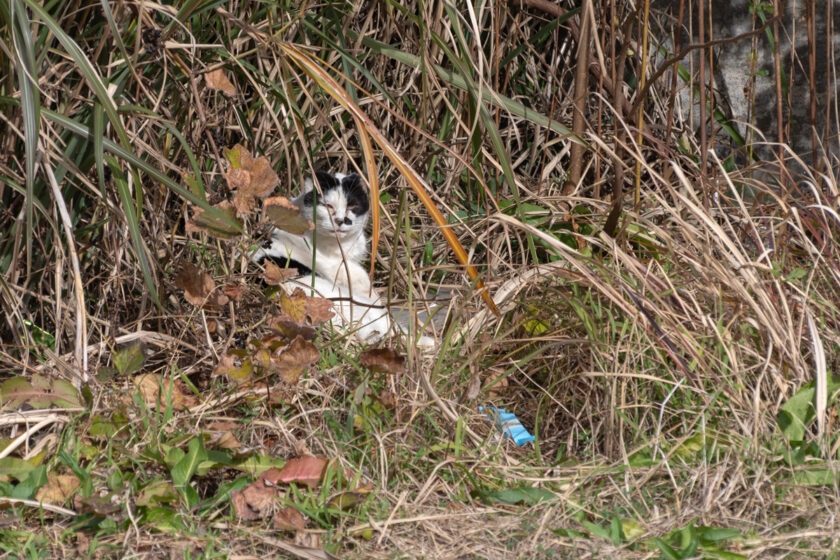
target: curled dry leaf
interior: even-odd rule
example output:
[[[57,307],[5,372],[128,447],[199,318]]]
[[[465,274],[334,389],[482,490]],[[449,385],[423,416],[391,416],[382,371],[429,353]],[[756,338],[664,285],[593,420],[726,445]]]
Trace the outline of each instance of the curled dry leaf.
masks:
[[[307,524],[307,520],[295,507],[289,506],[276,512],[273,518],[273,527],[277,530],[285,530],[292,531],[303,530]]]
[[[272,360],[271,371],[278,374],[282,380],[291,385],[296,385],[308,366],[317,362],[320,358],[317,348],[313,344],[302,337],[298,336],[275,358]]]
[[[134,379],[135,386],[139,391],[146,405],[150,407],[165,407],[170,394],[172,404],[175,409],[188,409],[197,405],[198,402],[195,396],[187,393],[181,382],[176,380],[173,385],[172,379],[164,379],[161,375],[149,373],[138,376]],[[163,392],[161,395],[161,388]]]
[[[209,72],[204,75],[206,84],[208,88],[220,91],[225,94],[231,96],[236,95],[237,91],[235,87],[225,74],[221,68]]]
[[[226,200],[212,207],[238,227],[238,229],[221,218],[197,207],[192,207],[193,211],[193,215],[192,219],[187,221],[185,228],[187,232],[196,233],[205,233],[211,236],[222,239],[229,239],[239,236],[242,226],[242,222],[236,216],[236,210],[232,204]]]
[[[213,375],[222,375],[227,377],[232,381],[238,384],[242,384],[250,379],[253,373],[253,365],[250,359],[243,360],[241,365],[237,366],[235,362],[235,356],[228,354],[223,354],[220,358],[219,362],[213,371]]]
[[[306,296],[304,292],[301,288],[296,288],[294,292],[290,295],[282,293],[280,297],[280,305],[282,313],[280,318],[292,321],[302,325],[308,317],[309,321],[312,325],[318,325],[331,319],[335,315],[330,310],[332,306],[332,302],[324,298]]]
[[[306,232],[314,229],[314,224],[309,220],[302,216],[299,208],[285,197],[280,196],[265,199],[263,205],[264,213],[269,222],[278,228],[297,235],[301,235]]]
[[[238,144],[224,153],[230,164],[229,170],[225,173],[225,177],[231,190],[236,190],[233,200],[233,204],[240,213],[251,213],[256,198],[264,199],[269,196],[279,183],[279,178],[272,168],[267,158],[263,156],[255,159],[242,145]]]
[[[41,487],[36,494],[35,498],[38,502],[42,502],[52,504],[60,504],[65,502],[73,495],[80,485],[80,480],[75,475],[69,474],[64,475],[48,475],[47,484]]]
[[[231,492],[231,498],[235,515],[239,518],[245,520],[256,520],[270,515],[274,509],[277,499],[278,493],[276,487],[267,485],[263,479],[259,478],[241,491],[235,491]]]
[[[309,326],[299,324],[287,318],[272,316],[268,320],[268,325],[279,334],[289,340],[292,340],[298,336],[302,337],[306,340],[312,340],[316,333],[315,329]]]
[[[388,348],[378,348],[376,349],[370,349],[363,351],[360,355],[361,364],[368,368],[372,371],[380,373],[397,374],[405,373],[405,358],[393,350]]]
[[[281,268],[277,265],[269,260],[265,260],[264,263],[265,270],[264,277],[266,284],[276,286],[281,284],[287,280],[295,277],[299,275],[298,268]]]
[[[175,279],[175,285],[184,290],[184,296],[187,301],[193,305],[198,306],[219,307],[228,303],[229,299],[225,294],[215,291],[215,283],[210,275],[187,262],[181,269]]]
[[[238,424],[234,422],[228,422],[218,421],[207,424],[207,430],[210,434],[210,438],[208,442],[211,446],[218,448],[236,451],[242,448],[242,445],[233,433],[236,428],[238,428]]]
[[[307,295],[305,304],[307,317],[308,317],[311,324],[316,326],[328,321],[335,315],[331,310],[333,304],[330,300],[319,297],[308,297]]]
[[[284,465],[282,469],[270,469],[260,476],[270,484],[287,483],[299,483],[304,484],[310,487],[314,487],[320,483],[329,461],[326,458],[313,456],[305,456],[291,459]]]
[[[232,300],[234,301],[238,301],[242,295],[244,290],[243,286],[236,284],[225,284],[222,288],[222,292]]]

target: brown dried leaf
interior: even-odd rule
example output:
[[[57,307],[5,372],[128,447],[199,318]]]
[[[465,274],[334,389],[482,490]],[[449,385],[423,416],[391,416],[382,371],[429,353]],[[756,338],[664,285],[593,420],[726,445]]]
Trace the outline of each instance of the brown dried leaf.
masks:
[[[379,402],[387,409],[392,410],[396,409],[397,404],[398,400],[396,396],[393,392],[383,389],[380,393],[378,397]]]
[[[314,224],[302,216],[298,207],[292,203],[285,197],[280,196],[265,199],[263,205],[264,214],[271,223],[276,227],[296,235],[300,235],[315,228]]]
[[[230,239],[238,236],[242,227],[242,223],[236,216],[236,210],[230,202],[222,200],[219,204],[212,206],[228,219],[239,226],[240,230],[238,230],[223,220],[197,207],[192,207],[193,211],[193,218],[187,221],[185,228],[187,232],[196,233],[205,233],[214,237],[225,239]]]
[[[299,380],[309,365],[317,362],[320,358],[317,348],[313,344],[302,337],[298,336],[272,361],[271,370],[279,375],[282,380],[291,385],[297,384]]]
[[[48,475],[47,484],[41,487],[36,494],[35,499],[39,502],[43,502],[51,504],[60,504],[65,502],[73,495],[80,485],[80,480],[75,475],[69,474],[64,475]]]
[[[269,260],[265,260],[264,263],[265,268],[264,277],[266,284],[276,286],[281,284],[287,280],[299,276],[298,268],[281,268],[277,265]]]
[[[290,295],[282,293],[280,297],[280,306],[283,313],[280,318],[292,321],[299,324],[303,324],[307,317],[312,325],[318,325],[331,319],[335,314],[329,310],[333,305],[331,301],[324,298],[307,296],[301,288],[296,288],[294,292]]]
[[[327,299],[319,297],[308,297],[307,295],[305,306],[307,315],[311,324],[316,326],[330,320],[335,314],[329,310],[333,307],[333,302]]]
[[[236,284],[225,284],[222,288],[222,292],[227,296],[233,301],[238,301],[241,297],[244,291],[243,286]]]
[[[167,401],[166,400],[171,393],[172,404],[175,409],[188,409],[196,406],[198,402],[195,396],[187,393],[180,381],[176,380],[173,385],[171,380],[162,378],[159,374],[148,373],[135,377],[134,382],[135,386],[139,391],[146,405],[150,407],[165,406]],[[161,395],[161,387],[164,391]]]
[[[215,290],[215,284],[211,276],[207,273],[199,269],[190,263],[186,263],[175,278],[175,285],[184,290],[184,297],[191,304],[196,306],[219,307],[228,303],[229,299],[225,294]]]
[[[303,530],[307,524],[307,520],[295,507],[289,506],[276,512],[273,518],[273,527],[277,530],[285,530],[292,531]]]
[[[405,373],[405,358],[389,348],[379,348],[375,349],[370,349],[363,351],[360,355],[361,364],[368,368],[372,371],[380,373],[395,374]]]
[[[236,95],[237,91],[235,87],[225,74],[221,68],[209,72],[204,75],[206,85],[211,89],[222,91],[226,95],[232,96]]]
[[[481,378],[477,369],[471,377],[465,392],[464,399],[466,401],[471,401],[478,397],[481,387]]]
[[[231,168],[225,175],[228,185],[231,190],[246,188],[250,185],[251,179],[249,171],[239,168]]]
[[[328,464],[328,459],[322,457],[310,456],[301,457],[290,459],[279,471],[271,473],[266,479],[266,481],[275,484],[279,482],[290,483],[294,482],[304,484],[310,487],[315,487],[321,480]]]
[[[238,144],[232,148],[224,153],[231,165],[225,175],[229,188],[237,191],[233,200],[233,204],[240,213],[251,213],[256,198],[264,199],[269,196],[279,183],[279,178],[272,168],[267,158],[263,157],[254,158],[245,148]]]
[[[238,384],[242,384],[250,379],[253,373],[253,365],[250,359],[245,359],[240,366],[236,366],[235,361],[235,356],[228,354],[223,354],[220,358],[219,362],[213,371],[213,375],[223,375]]]
[[[257,158],[253,158],[248,151],[242,150],[240,158],[241,168],[249,172],[251,181],[248,187],[249,194],[262,199],[268,197],[271,193],[279,184],[279,178],[272,168],[267,157],[263,156]]]
[[[287,318],[299,324],[303,324],[306,316],[306,297],[302,289],[297,288],[291,296],[283,292],[280,296],[280,305],[284,318]]]
[[[271,514],[276,502],[278,494],[276,487],[267,485],[262,479],[258,479],[240,492],[238,491],[231,492],[231,497],[235,515],[241,519],[246,520],[256,520],[267,516]]]
[[[287,318],[275,316],[271,316],[268,321],[269,327],[275,330],[281,335],[289,340],[293,339],[300,336],[307,340],[312,340],[315,336],[316,332],[314,328],[306,325],[301,325]]]

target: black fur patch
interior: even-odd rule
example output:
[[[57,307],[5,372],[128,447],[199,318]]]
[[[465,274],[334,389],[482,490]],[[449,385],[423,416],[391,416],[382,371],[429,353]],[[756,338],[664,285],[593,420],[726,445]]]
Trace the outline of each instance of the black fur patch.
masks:
[[[282,269],[289,268],[297,269],[298,273],[298,276],[302,276],[311,275],[312,269],[308,266],[296,260],[284,257],[280,257],[269,255],[267,255],[257,261],[260,265],[267,259],[273,262]]]
[[[325,172],[319,171],[315,173],[322,193],[325,193],[339,186],[338,180],[333,176]],[[305,206],[314,206],[314,198],[317,194],[316,189],[314,188],[304,195],[303,202]]]
[[[343,178],[342,184],[348,203],[348,208],[352,210],[356,216],[361,216],[369,211],[369,198],[364,186],[359,175],[354,173]]]

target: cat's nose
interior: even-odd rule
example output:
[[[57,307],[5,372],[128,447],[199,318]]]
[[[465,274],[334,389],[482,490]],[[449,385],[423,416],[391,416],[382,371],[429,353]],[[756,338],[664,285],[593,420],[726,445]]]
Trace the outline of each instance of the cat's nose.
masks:
[[[343,221],[344,224],[349,226],[350,225],[352,224],[352,221],[349,217],[345,217]]]

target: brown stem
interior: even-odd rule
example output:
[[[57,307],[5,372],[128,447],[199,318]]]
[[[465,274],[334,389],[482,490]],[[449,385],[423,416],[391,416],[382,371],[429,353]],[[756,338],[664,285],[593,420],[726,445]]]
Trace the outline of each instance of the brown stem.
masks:
[[[583,138],[586,124],[585,112],[586,106],[588,85],[589,47],[590,28],[589,17],[592,8],[591,0],[584,0],[581,15],[580,40],[578,44],[578,54],[575,78],[574,109],[572,132],[579,138]],[[571,159],[568,179],[561,192],[565,196],[569,196],[580,182],[584,147],[581,143],[574,142],[571,148]]]

